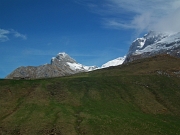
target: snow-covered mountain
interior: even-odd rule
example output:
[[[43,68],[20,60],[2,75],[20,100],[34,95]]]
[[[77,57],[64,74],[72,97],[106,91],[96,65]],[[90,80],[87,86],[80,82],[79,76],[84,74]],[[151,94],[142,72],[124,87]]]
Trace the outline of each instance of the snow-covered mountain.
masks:
[[[32,66],[23,67],[23,66],[16,69],[5,78],[9,79],[13,79],[14,77],[23,78],[29,77],[30,78],[37,78],[56,77],[69,75],[81,72],[86,72],[91,71],[98,68],[95,66],[85,66],[77,62],[67,54],[63,52],[64,53],[60,53],[56,55],[58,56],[52,58],[50,64],[41,65],[36,67]]]
[[[65,68],[73,71],[74,72],[80,72],[85,71],[83,72],[90,71],[91,71],[97,68],[96,66],[86,66],[76,62],[76,60],[75,60],[69,56],[69,55],[64,52],[61,52],[63,53],[59,53],[55,58],[54,56],[51,60],[51,65],[54,65],[60,68]]]
[[[113,66],[117,66],[123,64],[124,60],[125,60],[126,56],[122,57],[120,57],[110,61],[102,65],[101,68],[105,68]]]
[[[137,38],[136,41],[135,39],[129,49],[129,51],[125,60],[125,63],[128,62],[138,59],[144,58],[160,54],[168,54],[173,56],[180,57],[180,33],[171,34],[158,32],[152,31],[149,32],[149,33],[145,35],[141,38]]]

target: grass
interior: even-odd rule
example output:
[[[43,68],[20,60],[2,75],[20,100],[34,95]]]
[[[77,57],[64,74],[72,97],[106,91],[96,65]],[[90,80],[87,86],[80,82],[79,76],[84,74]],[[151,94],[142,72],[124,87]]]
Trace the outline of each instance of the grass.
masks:
[[[86,73],[82,73],[67,77],[31,80],[0,80],[0,134],[4,135],[9,134],[37,135],[42,134],[76,135],[125,135],[129,134],[134,135],[144,134],[149,135],[176,135],[180,134],[180,78],[172,72],[179,70],[180,60],[169,56],[160,56],[134,62],[127,65],[100,70]],[[160,75],[156,71],[162,71],[168,73]]]

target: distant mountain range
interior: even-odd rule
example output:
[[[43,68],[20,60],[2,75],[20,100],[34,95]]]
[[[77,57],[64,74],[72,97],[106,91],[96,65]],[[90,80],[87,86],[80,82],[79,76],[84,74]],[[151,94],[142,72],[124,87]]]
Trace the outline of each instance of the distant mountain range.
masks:
[[[127,56],[121,57],[118,58],[110,61],[104,64],[100,67],[94,66],[86,66],[81,64],[77,62],[67,54],[65,52],[57,54],[57,56],[52,58],[50,64],[41,65],[36,67],[32,66],[23,67],[23,66],[16,69],[6,77],[7,79],[20,78],[43,78],[56,77],[69,75],[78,73],[83,72],[87,72],[98,69],[105,68],[112,66],[116,66],[139,59],[145,58],[161,54],[168,54],[176,57],[180,57],[180,33],[172,34],[150,31],[149,33],[145,35],[141,38],[136,38],[138,39],[134,40],[129,49]]]

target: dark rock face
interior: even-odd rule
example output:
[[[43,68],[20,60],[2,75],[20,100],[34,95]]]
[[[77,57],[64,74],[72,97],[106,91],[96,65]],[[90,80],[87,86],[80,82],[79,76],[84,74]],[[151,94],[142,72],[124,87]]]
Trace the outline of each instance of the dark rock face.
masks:
[[[161,54],[168,54],[176,57],[180,57],[180,33],[172,34],[163,33],[152,31],[151,30],[148,34],[144,35],[144,37],[136,39],[132,44],[130,47],[130,48],[124,63],[130,62],[134,60],[144,58]]]
[[[65,53],[59,53],[57,56],[52,58],[51,60],[51,64],[40,65],[40,66],[35,67],[31,66],[23,67],[23,66],[16,69],[6,77],[7,79],[20,78],[43,78],[56,77],[69,75],[81,72],[86,72],[90,70],[88,69],[93,69],[97,68],[93,66],[92,67],[84,66],[78,63],[67,54]]]

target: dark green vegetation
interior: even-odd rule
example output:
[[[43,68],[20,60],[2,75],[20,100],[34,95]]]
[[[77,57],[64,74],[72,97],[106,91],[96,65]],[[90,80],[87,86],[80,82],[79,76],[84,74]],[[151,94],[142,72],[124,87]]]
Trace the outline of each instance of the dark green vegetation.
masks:
[[[87,73],[78,74],[73,76],[49,79],[29,80],[0,80],[0,135],[14,134],[31,135],[35,134],[39,135],[43,134],[76,135],[127,135],[176,135],[180,134],[180,76],[180,59],[175,58],[168,56],[160,56],[137,61],[122,66],[99,70]]]

